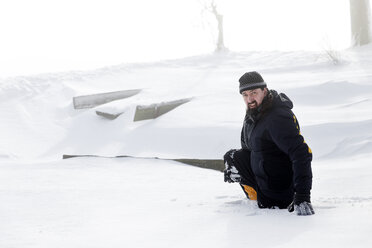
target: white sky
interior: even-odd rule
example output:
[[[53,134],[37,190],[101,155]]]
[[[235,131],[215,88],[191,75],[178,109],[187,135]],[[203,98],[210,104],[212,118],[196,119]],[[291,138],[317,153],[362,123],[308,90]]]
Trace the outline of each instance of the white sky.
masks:
[[[69,70],[89,69],[123,63],[147,61],[180,57],[208,53],[214,50],[214,36],[217,32],[212,29],[216,24],[213,16],[202,11],[202,6],[198,0],[65,0],[1,0],[0,5],[0,77],[24,74]],[[336,49],[347,48],[350,43],[349,0],[216,0],[220,13],[224,15],[225,44],[231,51],[264,50],[321,50],[324,46]]]

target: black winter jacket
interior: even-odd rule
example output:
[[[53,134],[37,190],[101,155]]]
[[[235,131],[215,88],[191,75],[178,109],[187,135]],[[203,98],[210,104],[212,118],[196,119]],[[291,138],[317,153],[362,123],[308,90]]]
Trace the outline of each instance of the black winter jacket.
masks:
[[[275,91],[271,90],[255,113],[247,113],[241,134],[242,148],[251,152],[251,167],[254,174],[259,190],[267,197],[277,200],[284,200],[291,201],[293,197],[294,192],[310,196],[310,192],[312,184],[312,172],[311,167],[312,153],[301,134],[299,124],[296,117],[291,110],[293,105],[290,99],[283,93],[279,94]]]

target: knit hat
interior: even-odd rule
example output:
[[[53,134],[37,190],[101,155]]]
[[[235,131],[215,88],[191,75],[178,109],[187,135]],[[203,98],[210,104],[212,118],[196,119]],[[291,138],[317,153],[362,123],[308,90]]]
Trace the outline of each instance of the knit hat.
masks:
[[[244,91],[263,87],[267,87],[267,86],[262,77],[258,72],[254,71],[250,72],[248,72],[243,75],[239,80],[240,86],[239,85],[239,90],[240,94]]]

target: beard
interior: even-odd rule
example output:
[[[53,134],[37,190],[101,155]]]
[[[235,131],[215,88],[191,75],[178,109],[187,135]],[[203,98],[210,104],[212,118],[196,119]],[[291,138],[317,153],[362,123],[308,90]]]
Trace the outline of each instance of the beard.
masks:
[[[252,102],[251,104],[247,104],[247,111],[246,111],[249,116],[255,116],[257,115],[259,111],[259,107],[256,101]]]
[[[253,102],[247,104],[247,108],[250,109],[255,109],[259,106],[258,105],[257,101],[253,101]]]
[[[273,102],[273,96],[271,92],[268,92],[270,93],[265,96],[260,104],[257,103],[257,101],[254,101],[247,105],[246,113],[250,119],[255,120],[261,115],[268,110],[272,106]]]

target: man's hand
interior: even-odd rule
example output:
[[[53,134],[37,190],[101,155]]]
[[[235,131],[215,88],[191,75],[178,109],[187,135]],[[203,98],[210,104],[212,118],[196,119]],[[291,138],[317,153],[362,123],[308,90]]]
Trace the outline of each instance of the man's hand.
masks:
[[[298,204],[295,204],[293,201],[288,207],[288,211],[291,212],[296,211],[297,215],[305,216],[306,215],[311,215],[315,214],[315,213],[311,204],[312,203],[306,202],[302,202]]]
[[[237,151],[234,149],[230,149],[224,156],[225,169],[224,172],[224,181],[229,183],[240,182],[241,182],[241,176],[240,176],[238,171],[234,165],[234,159],[233,161],[235,151]]]
[[[238,173],[237,169],[233,166],[227,166],[227,163],[226,165],[226,169],[224,171],[224,181],[229,183],[240,182],[241,182],[241,177]]]
[[[297,215],[305,216],[306,215],[311,215],[315,214],[315,212],[310,202],[310,194],[301,194],[295,193],[293,202],[288,206],[288,211],[291,212],[296,211]]]

